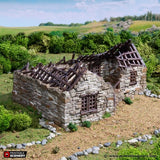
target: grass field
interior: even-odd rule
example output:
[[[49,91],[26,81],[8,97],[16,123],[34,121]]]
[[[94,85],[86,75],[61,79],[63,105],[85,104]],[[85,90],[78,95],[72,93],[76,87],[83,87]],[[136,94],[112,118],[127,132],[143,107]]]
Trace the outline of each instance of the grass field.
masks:
[[[150,151],[153,149],[154,149],[154,145],[150,145],[149,142],[145,142],[147,143],[138,143],[135,145],[130,145],[129,143],[125,143],[121,146],[118,148],[117,148],[115,143],[112,143],[110,147],[105,148],[105,147],[101,149],[99,154],[97,155],[95,155],[91,154],[87,156],[83,156],[78,159],[80,160],[108,160],[119,159],[113,156],[118,156],[118,152],[123,149],[134,148],[136,148],[142,151],[143,150],[145,149],[146,150],[149,152]],[[156,139],[155,137],[152,138],[154,142],[155,143],[159,141],[160,141],[160,138]],[[131,158],[130,159],[131,160],[137,160],[141,157],[133,157]],[[122,158],[125,160],[129,160],[129,157],[127,158],[124,157],[126,156],[122,157],[121,158],[121,160],[123,159]],[[153,153],[152,155],[154,155]],[[145,160],[145,158],[143,159]]]
[[[12,110],[14,112],[26,112],[32,119],[32,126],[26,130],[19,132],[12,133],[11,131],[8,131],[0,133],[0,144],[4,144],[5,145],[11,143],[21,143],[34,141],[41,140],[45,138],[49,135],[49,131],[45,129],[42,129],[38,124],[40,115],[38,115],[37,111],[30,107],[25,107],[19,104],[13,102],[12,99],[13,80],[13,74],[11,73],[9,74],[4,74],[0,75],[0,105],[4,105],[8,110]],[[66,58],[66,60],[70,59],[72,56],[72,54],[44,54],[40,53],[36,56],[43,57],[47,62],[45,63],[49,63],[50,61],[54,63],[57,62],[63,58],[64,55]],[[19,138],[16,137],[18,136]]]
[[[53,62],[51,63],[55,63],[59,61],[65,56],[66,61],[70,59],[71,59],[73,54],[72,53],[68,53],[54,54],[49,54],[39,53],[36,55],[40,58],[42,58],[46,60],[46,63]],[[76,58],[79,56],[77,55],[74,57]]]
[[[94,22],[92,23],[78,27],[58,26],[43,26],[27,27],[4,27],[0,26],[0,35],[9,34],[16,34],[20,32],[23,32],[27,34],[27,35],[33,32],[39,31],[43,31],[47,33],[50,33],[52,31],[68,31],[82,33],[98,32],[102,32],[105,31],[104,23],[105,24],[108,22]]]
[[[115,142],[119,139],[120,138],[116,136],[119,135],[121,140],[125,140],[133,137],[133,132],[137,132],[139,134],[148,134],[150,133],[159,126],[159,106],[160,100],[143,96],[138,96],[134,98],[134,103],[131,105],[127,105],[122,102],[117,108],[115,115],[97,122],[92,123],[91,128],[87,128],[79,127],[77,132],[69,133],[63,132],[62,128],[58,128],[57,131],[62,133],[62,135],[58,136],[45,146],[36,146],[28,147],[25,149],[28,152],[27,159],[58,159],[63,156],[68,156],[74,153],[98,144],[101,143],[103,144],[107,142],[114,142],[109,148],[104,148],[101,150],[99,155],[90,155],[86,157],[80,157],[80,160],[91,160],[116,159],[114,158],[106,158],[106,156],[113,155],[117,155],[120,149],[128,148],[130,146],[128,144],[124,143],[118,148],[115,147]],[[13,85],[13,74],[2,74],[0,77],[0,105],[2,104],[6,106],[6,108],[15,111],[20,111],[27,112],[34,120],[33,126],[28,129],[24,131],[18,132],[6,132],[0,133],[0,144],[7,144],[12,142],[14,143],[31,142],[37,140],[41,140],[48,137],[49,131],[40,127],[34,127],[34,125],[37,125],[39,116],[33,108],[29,107],[24,107],[16,103],[13,103],[11,94]],[[57,62],[66,55],[66,59],[71,58],[72,54],[39,54],[37,55],[44,58],[48,61]],[[149,144],[149,140],[148,142],[139,144],[135,147],[141,150],[141,149],[145,149],[149,152],[154,146]],[[59,153],[55,154],[51,154],[52,150],[57,145],[60,149]],[[153,137],[154,143],[157,143],[160,139]],[[0,160],[2,155],[0,150]],[[77,149],[80,147],[80,150]]]
[[[154,25],[158,27],[160,27],[160,21],[134,21],[133,23],[129,28],[130,31],[133,31],[138,32],[142,30],[147,30],[145,29],[150,28]]]

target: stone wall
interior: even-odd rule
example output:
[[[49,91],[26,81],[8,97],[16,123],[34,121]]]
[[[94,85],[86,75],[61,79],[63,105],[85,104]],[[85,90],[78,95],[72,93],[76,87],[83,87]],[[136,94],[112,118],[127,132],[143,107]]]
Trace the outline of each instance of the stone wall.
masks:
[[[142,91],[146,88],[146,71],[147,71],[146,67],[140,66],[136,67],[131,68],[133,67],[131,67],[121,71],[120,86],[120,92],[122,92],[127,96],[135,95]],[[137,74],[136,79],[137,83],[134,85],[130,85],[130,71],[134,71],[132,70],[137,71]]]
[[[86,72],[75,87],[71,91],[67,92],[65,92],[66,95],[66,99],[65,120],[66,125],[68,125],[70,121],[71,122],[78,124],[82,124],[80,123],[87,120],[90,121],[97,121],[101,119],[106,110],[110,112],[113,112],[115,108],[114,105],[114,93],[113,88],[110,83],[106,83],[103,79],[103,78],[96,75],[96,73],[93,73],[89,71],[86,71]],[[81,96],[91,94],[95,94],[98,93],[97,100],[97,113],[91,113],[87,115],[81,115],[81,111],[82,101]]]
[[[17,72],[14,72],[13,91],[13,96],[12,96],[14,101],[21,104],[25,106],[31,106],[35,108],[40,112],[42,113],[43,117],[47,118],[48,120],[53,121],[58,124],[62,126],[65,122],[65,110],[64,112],[65,106],[65,95],[62,91],[57,88],[50,87],[47,85],[43,83],[42,83],[38,80],[33,79],[26,75],[20,74],[22,73],[15,71]]]
[[[101,63],[102,65],[101,70],[101,74],[105,81],[106,82],[110,82],[112,85],[113,86],[119,81],[120,77],[120,69],[118,65],[117,60],[113,59],[109,59],[109,60],[106,61],[106,60]]]
[[[101,75],[104,79],[106,82],[110,82],[113,87],[115,86],[118,81],[120,81],[119,86],[118,84],[116,89],[115,87],[115,95],[116,99],[115,104],[116,106],[124,97],[128,96],[132,98],[134,98],[134,95],[138,94],[139,92],[143,92],[146,87],[146,74],[147,68],[144,66],[132,67],[124,69],[120,69],[116,60],[114,59],[110,60],[106,60],[101,63],[102,64],[101,71]],[[131,71],[133,70],[137,71],[137,75],[136,79],[137,83],[136,85],[130,85],[130,71]]]
[[[64,128],[66,128],[70,122],[78,124],[86,120],[91,121],[96,121],[100,120],[107,109],[108,112],[112,112],[115,110],[114,103],[114,93],[113,88],[110,83],[104,81],[102,77],[96,76],[98,75],[89,71],[86,71],[76,86],[72,90],[68,91],[63,91],[57,88],[53,87],[49,87],[49,85],[42,83],[38,80],[33,79],[28,76],[16,71],[14,73],[13,96],[13,100],[16,102],[26,106],[31,106],[35,108],[40,112],[42,112],[43,117],[49,120],[53,121]],[[87,115],[81,115],[82,100],[81,96],[89,94],[93,94],[98,92],[97,99],[97,113],[90,113]]]
[[[89,121],[97,121],[102,118],[103,115],[106,111],[112,113],[116,109],[115,107],[126,95],[131,97],[138,93],[142,91],[146,88],[146,67],[139,67],[129,68],[122,70],[119,69],[116,61],[112,60],[110,61],[106,61],[102,62],[101,69],[101,77],[96,74],[91,72],[87,70],[80,79],[78,83],[74,87],[71,91],[63,91],[56,87],[49,87],[49,85],[45,84],[38,80],[32,79],[32,78],[17,71],[14,73],[13,96],[13,100],[17,102],[26,106],[32,106],[38,110],[47,119],[53,121],[64,128],[66,128],[70,122],[77,123],[75,124],[80,124],[84,121],[88,120]],[[81,112],[82,104],[82,100],[81,96],[89,95],[92,94],[97,94],[97,113],[89,113],[86,115],[82,115]],[[137,84],[133,85],[130,85],[130,72],[134,69],[137,73],[137,79],[136,77]],[[114,89],[113,85],[114,86],[117,81],[120,81],[119,89]]]

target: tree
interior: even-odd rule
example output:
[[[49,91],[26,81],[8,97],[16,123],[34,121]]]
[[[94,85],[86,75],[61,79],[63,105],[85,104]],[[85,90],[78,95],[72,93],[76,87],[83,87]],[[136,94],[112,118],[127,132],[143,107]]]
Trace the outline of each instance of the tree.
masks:
[[[154,50],[146,43],[142,44],[144,43],[140,42],[138,47],[137,48],[137,49],[142,57],[147,67],[147,78],[151,77],[152,73],[155,72],[156,68],[156,66],[158,63],[158,59],[156,58]]]
[[[119,35],[120,35],[121,41],[123,43],[130,39],[133,39],[133,36],[130,31],[128,31],[122,30]]]
[[[65,41],[70,40],[68,39],[72,39],[74,41],[77,39],[78,33],[74,32],[63,32],[63,36]]]
[[[64,37],[52,36],[49,44],[49,52],[52,53],[62,53],[64,49],[63,50],[64,41]]]
[[[65,53],[71,53],[75,52],[76,48],[76,46],[73,40],[71,39],[67,40],[64,44],[64,49]]]

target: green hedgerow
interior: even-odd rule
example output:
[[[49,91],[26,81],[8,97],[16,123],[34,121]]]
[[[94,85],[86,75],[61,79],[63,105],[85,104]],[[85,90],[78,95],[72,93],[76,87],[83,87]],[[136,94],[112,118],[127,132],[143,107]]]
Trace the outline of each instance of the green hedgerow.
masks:
[[[15,130],[20,131],[24,130],[30,127],[31,123],[32,123],[32,119],[29,117],[31,116],[29,116],[25,113],[16,113],[13,118],[10,125],[11,125],[11,130]]]
[[[78,130],[77,126],[75,125],[77,124],[69,123],[68,127],[72,133],[73,132],[74,132]]]
[[[90,128],[91,126],[91,122],[89,121],[84,121],[83,123],[82,121],[82,126],[85,127]]]
[[[131,104],[133,103],[131,99],[129,97],[125,97],[124,100],[125,103],[130,105]]]
[[[12,116],[13,114],[9,111],[6,109],[5,109],[3,105],[0,105],[0,132],[7,130],[10,126],[10,121],[12,120]]]

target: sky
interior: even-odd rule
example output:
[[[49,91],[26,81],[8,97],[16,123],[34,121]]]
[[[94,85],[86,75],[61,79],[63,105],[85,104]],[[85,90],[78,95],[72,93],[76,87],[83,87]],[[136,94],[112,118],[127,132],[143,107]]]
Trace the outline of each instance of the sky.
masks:
[[[97,21],[103,20],[105,18],[110,19],[108,18],[113,17],[131,15],[141,15],[147,13],[147,11],[152,11],[152,13],[156,13],[160,14],[160,0],[0,0],[0,26],[13,27],[37,26],[41,23],[52,22],[56,24],[85,23],[83,22],[96,20]]]

